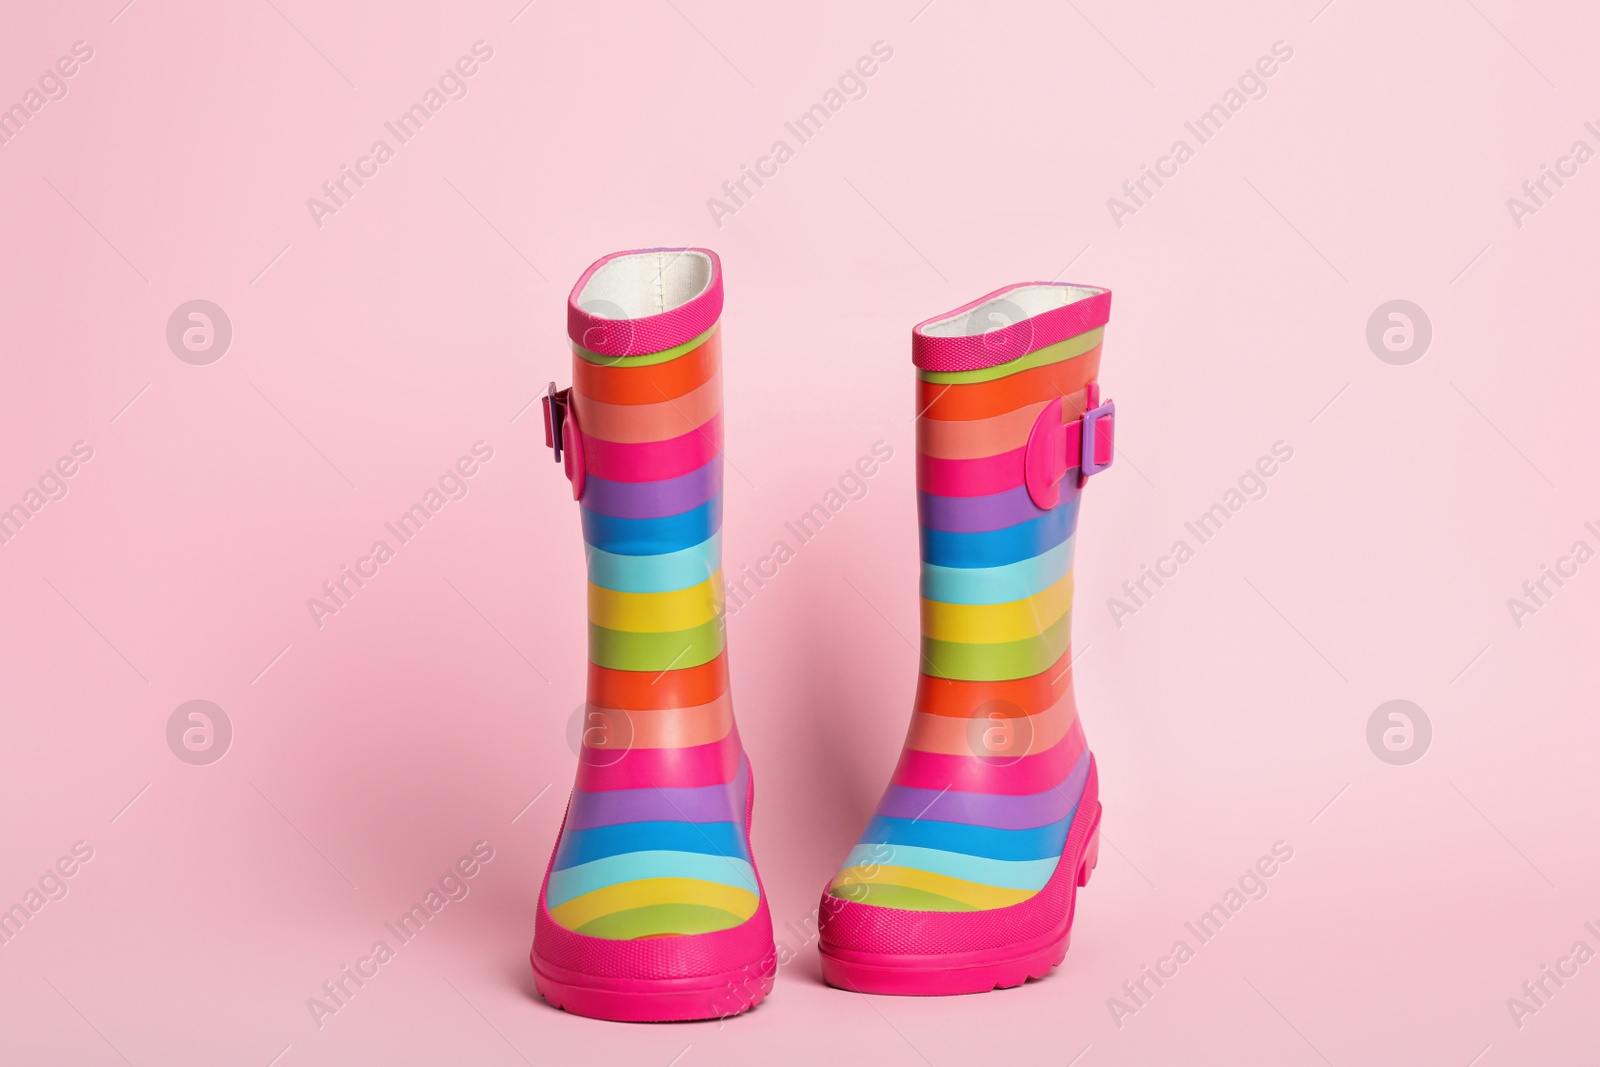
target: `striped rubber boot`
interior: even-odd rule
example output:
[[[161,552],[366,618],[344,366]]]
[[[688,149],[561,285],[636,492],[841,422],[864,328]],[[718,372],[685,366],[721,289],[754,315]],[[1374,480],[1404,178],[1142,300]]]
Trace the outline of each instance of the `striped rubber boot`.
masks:
[[[1096,863],[1100,814],[1096,768],[1078,719],[1072,688],[1070,617],[1074,536],[1082,481],[1111,463],[1114,404],[1099,402],[1097,379],[1110,291],[1076,285],[1037,283],[1010,287],[916,327],[918,481],[922,569],[921,674],[903,755],[872,819],[825,892],[820,913],[823,973],[828,982],[845,989],[888,994],[976,993],[1045,976],[1066,954],[1076,895]]]
[[[588,569],[589,685],[576,783],[540,896],[532,958],[538,991],[553,1005],[581,1015],[632,1022],[717,1018],[750,1008],[770,990],[777,965],[770,916],[750,850],[751,771],[734,724],[726,659],[720,541],[722,499],[721,274],[718,256],[704,249],[656,249],[617,254],[598,261],[581,277],[568,300],[574,386],[545,397],[546,438],[564,467],[580,506]]]

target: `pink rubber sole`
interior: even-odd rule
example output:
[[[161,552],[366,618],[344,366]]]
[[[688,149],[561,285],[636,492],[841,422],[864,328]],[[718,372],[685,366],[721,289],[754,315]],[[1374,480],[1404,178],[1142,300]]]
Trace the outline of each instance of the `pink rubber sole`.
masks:
[[[555,856],[554,849],[539,896],[536,934],[530,955],[537,992],[553,1007],[581,1016],[619,1022],[676,1022],[726,1018],[754,1008],[772,990],[778,962],[764,887],[756,913],[739,926],[708,933],[610,941],[561,928],[550,916],[546,894]],[[747,789],[744,826],[747,852],[753,819],[754,781],[752,773]]]
[[[607,978],[561,969],[533,956],[536,990],[552,1006],[582,1016],[624,1022],[661,1022],[702,1020],[724,1018],[753,1008],[771,991],[777,970],[776,951],[762,961],[719,974],[675,979],[641,979]]]
[[[970,994],[1018,986],[1030,979],[1042,978],[1063,961],[1069,945],[1078,888],[1085,886],[1098,862],[1099,829],[1102,811],[1096,791],[1081,830],[1077,820],[1069,834],[1055,878],[1074,879],[1064,917],[1055,929],[1040,937],[1000,947],[968,952],[916,955],[853,950],[823,941],[820,947],[823,978],[831,985],[849,991],[887,995],[937,996]]]

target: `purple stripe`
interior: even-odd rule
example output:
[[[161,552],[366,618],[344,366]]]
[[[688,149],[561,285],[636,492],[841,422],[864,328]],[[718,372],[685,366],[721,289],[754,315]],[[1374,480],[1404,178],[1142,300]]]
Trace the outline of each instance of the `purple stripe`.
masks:
[[[574,791],[565,828],[569,831],[640,822],[670,821],[696,823],[734,822],[742,825],[748,780],[748,765],[743,762],[734,782],[700,787],[649,788],[585,792]]]
[[[960,497],[939,495],[924,491],[918,492],[920,525],[927,529],[955,533],[990,532],[1008,528],[1024,522],[1040,518],[1045,512],[1031,501],[1025,484],[993,495]],[[1069,487],[1064,479],[1062,486],[1062,499],[1066,501],[1077,494],[1076,486]]]
[[[1084,788],[1090,764],[1090,753],[1086,749],[1068,776],[1056,787],[1035,794],[1007,795],[961,792],[950,789],[943,791],[890,785],[878,805],[876,815],[932,822],[946,822],[1009,830],[1041,827],[1062,820],[1072,811]]]
[[[582,505],[591,511],[611,517],[640,519],[668,517],[684,513],[704,504],[722,487],[722,464],[714,461],[679,477],[659,481],[629,482],[607,480],[590,474],[586,478]]]

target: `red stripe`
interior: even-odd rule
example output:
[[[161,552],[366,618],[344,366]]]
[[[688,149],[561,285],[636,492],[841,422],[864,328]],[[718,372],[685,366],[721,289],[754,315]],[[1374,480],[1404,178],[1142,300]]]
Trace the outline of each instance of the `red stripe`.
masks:
[[[587,474],[614,481],[633,482],[659,481],[678,477],[700,468],[720,453],[722,436],[722,416],[720,412],[703,425],[682,435],[664,441],[643,443],[615,443],[589,437],[584,437],[584,459]]]
[[[1014,489],[1023,484],[1025,447],[978,459],[944,459],[917,454],[917,485],[923,491],[946,497],[966,497],[991,495]]]

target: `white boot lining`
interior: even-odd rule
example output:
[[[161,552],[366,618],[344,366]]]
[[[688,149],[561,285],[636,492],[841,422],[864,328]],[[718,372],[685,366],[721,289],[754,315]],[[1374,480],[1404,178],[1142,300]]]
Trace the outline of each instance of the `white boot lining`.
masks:
[[[714,279],[711,258],[703,253],[690,250],[667,250],[632,253],[611,259],[593,273],[576,300],[580,309],[601,318],[626,320],[652,316],[681,307],[707,291]]]
[[[928,323],[920,330],[925,336],[942,337],[957,337],[981,335],[1103,293],[1104,289],[1041,283],[1021,286],[1007,291],[969,310]]]

